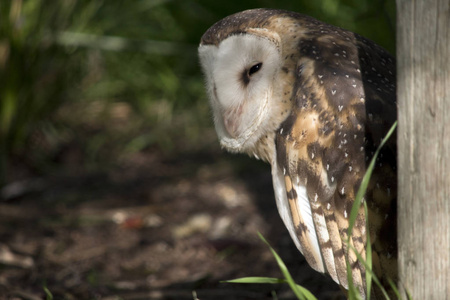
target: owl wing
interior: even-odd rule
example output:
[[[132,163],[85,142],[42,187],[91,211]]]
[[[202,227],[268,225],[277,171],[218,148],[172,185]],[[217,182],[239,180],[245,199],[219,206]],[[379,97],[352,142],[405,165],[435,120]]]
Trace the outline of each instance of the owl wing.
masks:
[[[363,167],[354,166],[356,162],[351,160],[348,147],[334,147],[337,133],[331,133],[326,137],[319,134],[320,127],[318,118],[313,114],[297,114],[290,117],[283,125],[278,133],[276,141],[277,153],[277,162],[273,169],[273,179],[276,192],[277,204],[281,215],[294,241],[312,268],[320,272],[329,273],[333,280],[348,289],[346,257],[348,248],[346,243],[350,214],[356,193],[365,171]],[[350,243],[365,258],[365,221],[364,210],[360,208]],[[364,268],[358,261],[355,254],[350,250],[348,259],[352,270],[353,281],[359,289],[361,296],[365,294]],[[364,154],[359,159],[364,167]]]
[[[378,94],[366,85],[358,50],[353,35],[348,40],[336,39],[313,39],[301,47],[302,56],[296,64],[296,82],[291,96],[292,106],[291,113],[281,125],[276,134],[276,162],[272,164],[273,179],[276,192],[277,204],[281,215],[289,231],[297,246],[311,266],[318,271],[328,273],[339,284],[348,289],[347,270],[347,260],[351,267],[353,281],[358,288],[361,295],[365,296],[365,270],[353,251],[348,251],[347,243],[350,212],[366,169],[367,151],[373,150],[373,142],[367,140],[366,127],[368,120],[366,108],[367,102],[372,103]],[[349,244],[365,259],[366,228],[364,208],[360,206]],[[385,134],[378,130],[381,136]]]

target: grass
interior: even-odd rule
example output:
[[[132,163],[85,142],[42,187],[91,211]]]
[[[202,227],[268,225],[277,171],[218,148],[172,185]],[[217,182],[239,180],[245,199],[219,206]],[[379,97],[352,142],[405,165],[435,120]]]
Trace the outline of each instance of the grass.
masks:
[[[370,300],[372,285],[372,280],[379,287],[386,300],[391,299],[386,291],[373,271],[372,266],[371,246],[370,235],[367,233],[366,256],[365,260],[351,244],[350,239],[359,209],[363,204],[365,212],[365,215],[368,216],[367,204],[363,199],[380,150],[391,136],[396,128],[398,122],[395,122],[380,144],[373,156],[364,176],[355,199],[349,218],[348,239],[346,240],[347,248],[355,253],[359,261],[364,265],[366,272],[366,277],[367,299]],[[286,266],[279,256],[262,235],[258,233],[261,240],[266,243],[273,255],[284,277],[285,278],[255,277],[247,277],[224,281],[228,283],[238,283],[271,284],[288,283],[298,300],[310,300],[317,299],[313,294],[306,289],[295,283]],[[347,258],[347,273],[349,285],[348,294],[348,298],[352,300],[359,300],[362,298],[352,280],[351,267]],[[397,288],[395,283],[389,281],[392,289],[398,299],[402,299]],[[368,218],[366,216],[366,232],[369,232]],[[408,300],[412,299],[409,295]]]
[[[317,300],[317,298],[309,291],[303,287],[295,283],[295,282],[289,271],[281,258],[262,235],[258,233],[260,239],[268,246],[274,257],[281,271],[284,276],[284,279],[265,277],[248,277],[230,280],[223,282],[232,283],[245,283],[268,284],[272,284],[287,283],[290,287],[298,299],[303,300]]]
[[[54,300],[53,295],[49,289],[45,286],[44,285],[43,289],[46,296],[46,300],[53,300],[53,298]]]

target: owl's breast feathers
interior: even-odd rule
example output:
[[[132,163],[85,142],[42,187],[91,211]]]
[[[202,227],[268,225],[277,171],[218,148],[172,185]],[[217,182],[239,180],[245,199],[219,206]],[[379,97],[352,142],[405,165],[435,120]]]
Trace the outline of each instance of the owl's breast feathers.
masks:
[[[372,42],[354,33],[321,22],[306,16],[286,11],[258,9],[242,12],[219,21],[204,34],[201,43],[217,45],[228,36],[247,32],[251,28],[263,28],[276,32],[281,38],[281,46],[284,62],[278,78],[286,84],[281,90],[289,89],[289,109],[285,119],[275,133],[263,137],[257,147],[262,147],[272,165],[277,204],[281,215],[293,238],[311,266],[316,270],[329,273],[333,279],[344,287],[348,287],[346,265],[347,252],[354,280],[362,295],[365,295],[365,268],[346,244],[350,212],[367,166],[381,141],[396,119],[395,74],[395,61],[386,51]],[[396,137],[392,136],[378,157],[365,197],[369,210],[369,231],[373,248],[373,269],[384,286],[390,288],[387,279],[397,281],[396,214],[397,181],[396,168]],[[367,238],[364,210],[361,206],[350,240],[351,245],[365,258],[365,249]],[[268,153],[273,147],[275,155]]]

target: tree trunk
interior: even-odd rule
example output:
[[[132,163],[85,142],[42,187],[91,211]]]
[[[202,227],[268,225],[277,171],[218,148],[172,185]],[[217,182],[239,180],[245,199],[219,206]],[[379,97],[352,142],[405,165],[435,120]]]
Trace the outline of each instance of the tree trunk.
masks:
[[[450,299],[450,0],[397,0],[397,35],[398,99],[399,120],[398,131],[398,172],[399,180],[398,217],[399,266],[400,286],[404,297],[405,290],[410,293],[413,299]]]

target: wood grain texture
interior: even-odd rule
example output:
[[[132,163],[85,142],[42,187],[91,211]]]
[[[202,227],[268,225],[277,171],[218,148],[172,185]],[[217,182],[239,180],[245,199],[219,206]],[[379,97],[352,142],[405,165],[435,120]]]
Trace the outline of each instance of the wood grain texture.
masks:
[[[450,0],[431,0],[423,1],[397,0],[397,44],[399,120],[398,135],[399,196],[398,200],[399,272],[401,283],[410,293],[413,299],[450,299]]]

